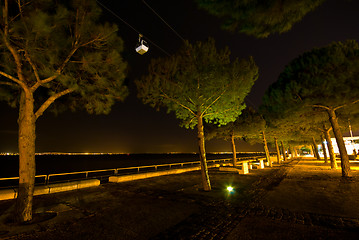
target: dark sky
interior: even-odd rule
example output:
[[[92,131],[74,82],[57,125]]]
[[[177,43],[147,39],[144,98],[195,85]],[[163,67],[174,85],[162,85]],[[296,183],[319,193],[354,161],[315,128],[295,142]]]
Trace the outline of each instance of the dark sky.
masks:
[[[90,115],[84,112],[64,113],[56,117],[52,113],[46,112],[37,122],[37,133],[36,152],[127,152],[131,153],[152,152],[197,152],[196,131],[179,127],[179,122],[173,114],[167,114],[165,109],[158,112],[148,106],[144,105],[138,100],[134,80],[147,71],[147,65],[152,57],[166,56],[164,52],[155,46],[151,44],[149,52],[141,56],[134,51],[134,47],[138,39],[138,33],[123,22],[104,9],[106,19],[117,23],[119,27],[119,35],[125,40],[125,49],[124,56],[129,64],[128,82],[130,89],[130,95],[124,102],[116,104],[109,115]],[[209,36],[215,39],[218,48],[229,47],[233,57],[245,58],[252,55],[260,71],[260,76],[247,99],[247,104],[256,108],[260,105],[261,99],[268,86],[275,81],[280,73],[289,62],[304,52],[316,47],[322,47],[334,41],[342,41],[348,39],[359,40],[359,1],[333,0],[328,0],[321,6],[306,16],[288,32],[280,35],[276,34],[264,39],[257,39],[241,34],[228,32],[221,30],[219,20],[198,9],[191,0],[171,1],[160,0],[156,1],[147,0],[148,4],[182,37],[191,41],[205,41]],[[121,18],[169,54],[173,53],[182,45],[182,40],[151,11],[141,0],[99,0]],[[0,103],[1,116],[0,123],[0,152],[17,152],[17,110]],[[224,141],[212,140],[205,143],[208,152],[225,151],[231,151],[230,144]],[[239,151],[263,151],[259,146],[251,146],[242,142],[238,142]]]

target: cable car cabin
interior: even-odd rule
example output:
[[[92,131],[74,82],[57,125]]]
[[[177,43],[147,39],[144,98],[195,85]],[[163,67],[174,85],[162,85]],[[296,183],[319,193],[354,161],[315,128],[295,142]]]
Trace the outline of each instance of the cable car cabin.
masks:
[[[147,52],[149,48],[147,42],[143,40],[140,40],[138,44],[136,46],[136,52],[137,52],[142,55]]]

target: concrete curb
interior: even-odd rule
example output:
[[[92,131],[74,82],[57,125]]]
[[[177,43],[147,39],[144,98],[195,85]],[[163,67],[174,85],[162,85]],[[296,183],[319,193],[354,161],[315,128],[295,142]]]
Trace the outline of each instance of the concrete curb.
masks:
[[[97,186],[101,185],[100,184],[100,180],[96,179],[87,179],[89,180],[84,180],[69,182],[63,183],[51,184],[44,186],[35,186],[34,192],[34,196],[53,193],[68,191],[73,190],[90,187]],[[14,199],[16,198],[18,193],[18,189],[17,188],[14,188],[10,189],[4,189],[0,190],[0,200],[5,200]]]
[[[130,175],[118,176],[110,176],[109,178],[109,182],[116,182],[114,183],[130,181],[148,178],[161,176],[166,175],[177,174],[186,172],[199,170],[201,169],[199,165],[198,167],[185,168],[177,169],[172,169],[164,171],[153,172],[134,174]]]
[[[89,179],[87,180],[75,181],[71,182],[51,184],[42,186],[35,186],[34,196],[54,193],[74,190],[88,187],[99,186],[101,181],[97,179]],[[119,176],[109,176],[109,182],[124,182],[161,176],[165,175],[178,174],[186,172],[199,170],[201,169],[200,165],[195,167],[183,168],[152,172],[134,174]],[[16,187],[11,189],[4,189],[0,190],[0,201],[3,200],[15,199],[17,196],[18,190]],[[227,166],[231,164],[212,164],[207,167],[214,167]]]

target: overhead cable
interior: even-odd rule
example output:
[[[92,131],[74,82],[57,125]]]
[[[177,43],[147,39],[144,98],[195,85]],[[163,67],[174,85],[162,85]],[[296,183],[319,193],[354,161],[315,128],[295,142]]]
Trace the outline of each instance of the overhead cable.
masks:
[[[142,33],[141,33],[128,23],[118,15],[110,9],[100,2],[101,1],[96,0],[96,2],[109,12],[119,19],[133,30],[137,33],[142,35],[147,41],[159,49],[167,55],[170,56],[170,54],[156,44],[147,37]]]
[[[177,32],[163,19],[160,15],[143,0],[141,1],[154,13],[170,28],[182,41],[185,41],[185,39]]]

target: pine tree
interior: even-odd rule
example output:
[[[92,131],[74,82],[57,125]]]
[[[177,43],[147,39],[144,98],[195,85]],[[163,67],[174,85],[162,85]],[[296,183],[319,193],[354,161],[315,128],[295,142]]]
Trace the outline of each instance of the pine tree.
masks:
[[[323,112],[327,114],[327,118],[330,122],[337,142],[341,157],[342,176],[345,177],[349,176],[350,172],[349,160],[344,143],[337,115],[338,110],[351,107],[354,115],[359,109],[353,107],[359,100],[358,94],[359,88],[357,82],[359,70],[359,48],[357,42],[352,40],[344,42],[335,42],[325,47],[312,50],[300,56],[291,62],[280,75],[278,81],[273,84],[267,92],[263,101],[267,102],[266,107],[268,112],[272,115],[294,116],[298,117],[298,112]]]
[[[298,0],[294,1],[272,0],[265,1],[253,0],[196,0],[199,7],[220,18],[223,22],[223,28],[232,31],[236,31],[260,38],[264,38],[274,33],[282,33],[290,30],[295,23],[300,21],[305,15],[316,8],[324,2],[324,0]]]
[[[252,58],[245,60],[230,60],[230,52],[227,48],[217,51],[213,38],[205,42],[198,42],[193,45],[187,42],[177,53],[170,57],[155,59],[151,61],[149,68],[149,74],[136,81],[139,96],[145,104],[149,104],[154,108],[166,107],[169,112],[174,112],[177,118],[182,120],[181,125],[187,128],[192,128],[197,127],[197,133],[200,155],[202,179],[203,187],[206,192],[211,190],[207,167],[205,147],[203,121],[221,126],[234,121],[245,107],[244,100],[258,76],[258,69]]]
[[[121,58],[122,40],[116,35],[117,27],[113,25],[99,23],[101,10],[93,0],[77,0],[70,2],[44,0],[32,1],[10,1],[6,0],[1,2],[2,8],[0,30],[1,34],[0,43],[1,54],[0,75],[0,100],[6,101],[10,105],[19,109],[18,123],[19,127],[19,192],[17,200],[17,220],[23,222],[32,220],[32,204],[35,175],[35,138],[36,120],[49,108],[57,112],[67,109],[73,110],[82,108],[91,113],[108,113],[116,100],[122,100],[127,94],[127,87],[123,86],[126,64]]]

